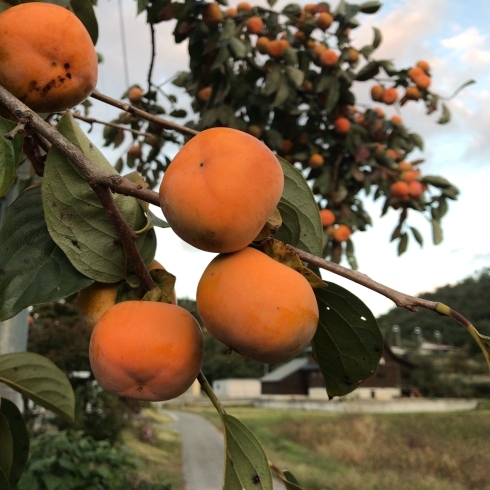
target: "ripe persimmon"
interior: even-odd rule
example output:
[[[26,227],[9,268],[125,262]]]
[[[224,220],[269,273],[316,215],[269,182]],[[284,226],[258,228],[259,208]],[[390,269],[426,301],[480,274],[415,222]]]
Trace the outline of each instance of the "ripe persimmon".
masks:
[[[0,84],[35,112],[52,112],[65,110],[78,104],[87,98],[94,89],[97,83],[98,65],[97,54],[89,34],[80,20],[70,11],[62,7],[48,3],[33,2],[19,4],[0,13]]]
[[[424,187],[422,183],[418,181],[414,180],[414,181],[409,182],[409,193],[412,197],[416,198],[420,197],[423,193],[424,191]]]
[[[331,14],[327,12],[323,12],[319,13],[316,19],[316,24],[318,28],[324,31],[330,27],[334,20]]]
[[[228,7],[225,11],[225,16],[229,18],[234,18],[236,17],[238,12],[236,7]]]
[[[236,6],[238,12],[249,12],[253,9],[250,3],[246,2],[240,2],[239,4],[238,2],[237,8]]]
[[[329,49],[323,51],[320,56],[320,63],[322,66],[329,67],[333,67],[337,65],[339,58],[338,54],[333,50]]]
[[[401,117],[402,116],[397,115],[393,115],[391,119],[391,122],[395,125],[402,125],[403,121]]]
[[[223,127],[204,130],[187,142],[174,158],[164,175],[160,188],[160,199],[163,212],[174,232],[186,242],[200,249],[212,252],[231,252],[243,248],[256,238],[278,203],[282,193],[284,184],[284,175],[279,162],[273,152],[262,142],[248,133]]]
[[[271,58],[278,59],[283,58],[284,54],[286,48],[282,42],[281,41],[283,40],[271,40],[267,45],[267,53]]]
[[[428,73],[430,69],[430,66],[428,62],[424,60],[419,60],[416,65],[417,67],[421,69],[426,73]]]
[[[261,18],[257,16],[251,16],[246,22],[247,31],[251,34],[258,34],[262,32],[264,25],[264,24]]]
[[[397,169],[399,172],[403,172],[412,170],[413,167],[411,163],[406,161],[402,161],[398,163]]]
[[[99,320],[92,333],[89,350],[90,364],[95,377],[101,387],[108,392],[119,396],[151,401],[162,401],[174,398],[185,392],[191,385],[200,371],[203,357],[203,339],[201,330],[196,320],[187,310],[175,305],[146,301],[126,301],[113,306]]]
[[[419,87],[413,87],[413,86],[407,88],[405,94],[406,99],[411,100],[416,100],[420,99],[421,96],[420,91],[418,88]]]
[[[320,209],[320,214],[321,222],[323,227],[326,228],[333,225],[335,223],[336,219],[334,213],[329,209],[322,209],[321,211]]]
[[[266,54],[267,52],[267,47],[270,42],[270,39],[265,36],[260,36],[257,40],[256,47],[260,54]]]
[[[318,153],[313,153],[309,158],[308,163],[310,167],[314,169],[319,168],[324,165],[324,159],[322,155]]]
[[[239,353],[251,359],[267,363],[277,363],[287,361],[302,351],[311,340],[317,327],[319,315],[317,302],[310,284],[300,273],[276,261],[258,250],[248,247],[231,254],[220,254],[212,260],[204,272],[199,282],[196,297],[197,307],[204,326],[213,337]]]
[[[383,93],[381,98],[384,103],[388,105],[390,105],[397,101],[398,95],[398,94],[397,90],[393,87],[386,89]]]
[[[211,28],[215,27],[222,22],[223,18],[223,14],[218,4],[213,2],[206,5],[202,12],[202,17],[203,21],[207,26]]]
[[[381,85],[374,85],[371,89],[371,96],[374,101],[380,102],[382,99],[383,94],[385,90],[383,86]]]
[[[390,187],[390,193],[393,197],[402,198],[406,198],[409,194],[409,186],[406,182],[402,181],[395,181]]]
[[[345,117],[341,116],[336,119],[334,123],[334,131],[338,134],[343,135],[347,134],[350,130],[350,120]]]
[[[431,79],[429,75],[424,74],[417,77],[416,77],[414,81],[417,87],[418,88],[423,90],[427,89],[430,85],[431,83]]]
[[[343,224],[339,224],[333,231],[332,233],[332,237],[335,241],[340,242],[344,242],[348,240],[349,240],[351,234],[351,230],[347,225]]]
[[[210,98],[212,94],[212,87],[209,86],[201,88],[196,95],[197,99],[201,101],[202,102],[207,102]]]
[[[143,96],[143,91],[140,87],[136,86],[130,89],[127,96],[131,103],[133,104],[137,103],[141,101]]]
[[[414,82],[415,82],[416,78],[421,77],[419,76],[425,75],[425,72],[419,67],[412,67],[414,68],[410,68],[407,73],[408,77]]]
[[[128,150],[128,152],[127,152],[130,157],[134,159],[138,159],[141,158],[142,154],[142,149],[140,145],[132,145]]]

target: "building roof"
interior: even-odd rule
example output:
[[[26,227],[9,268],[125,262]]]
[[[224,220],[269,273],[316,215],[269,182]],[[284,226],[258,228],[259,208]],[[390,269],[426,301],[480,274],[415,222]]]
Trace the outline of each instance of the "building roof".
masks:
[[[308,364],[309,362],[308,358],[304,357],[305,358],[297,358],[293,359],[285,364],[267,374],[260,379],[260,381],[265,382],[275,382],[280,381],[302,368]]]

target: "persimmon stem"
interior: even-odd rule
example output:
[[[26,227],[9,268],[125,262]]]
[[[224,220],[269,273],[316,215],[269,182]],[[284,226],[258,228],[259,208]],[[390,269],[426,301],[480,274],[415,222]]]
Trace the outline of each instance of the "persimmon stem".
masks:
[[[216,409],[220,415],[222,417],[226,412],[219,399],[218,399],[211,386],[202,372],[200,371],[197,378],[202,388],[213,404]]]

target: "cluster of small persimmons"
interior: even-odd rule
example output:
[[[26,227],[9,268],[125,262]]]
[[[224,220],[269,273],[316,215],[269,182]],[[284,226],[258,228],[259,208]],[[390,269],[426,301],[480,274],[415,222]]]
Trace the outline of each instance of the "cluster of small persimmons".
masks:
[[[284,189],[284,174],[276,155],[262,142],[245,132],[227,128],[213,128],[201,132],[186,143],[174,158],[164,175],[159,192],[163,213],[176,234],[186,242],[201,250],[218,253],[203,273],[197,289],[197,307],[204,326],[211,334],[230,348],[249,358],[266,363],[279,363],[290,359],[303,350],[313,337],[319,321],[318,305],[310,282],[298,271],[262,251],[258,238],[275,212]],[[174,288],[174,280],[158,262],[154,261],[147,267],[156,287],[147,292],[128,294],[128,283],[95,283],[79,291],[77,299],[80,315],[91,335],[89,354],[92,370],[98,382],[106,391],[125,397],[154,401],[171,399],[185,392],[197,377],[201,368],[204,352],[201,328],[191,314],[177,304]],[[24,100],[32,110],[57,111],[69,109],[85,100],[97,81],[97,65],[94,47],[82,23],[67,9],[48,3],[27,3],[10,8],[0,15],[0,32],[13,30],[20,25],[30,25],[34,28],[14,31],[23,39],[26,52],[15,57],[13,63],[0,57],[1,84],[6,84],[13,95]],[[16,50],[17,36],[10,42],[0,36],[3,51]],[[70,74],[63,82],[41,85],[59,73]],[[19,66],[39,68],[37,73],[15,70]],[[140,100],[142,93],[135,91],[129,95],[132,101]],[[52,58],[46,63],[44,54],[49,46]],[[52,30],[51,25],[63,26],[61,33]],[[39,77],[34,85],[30,79],[34,76]],[[13,72],[16,76],[15,83],[10,79]]]

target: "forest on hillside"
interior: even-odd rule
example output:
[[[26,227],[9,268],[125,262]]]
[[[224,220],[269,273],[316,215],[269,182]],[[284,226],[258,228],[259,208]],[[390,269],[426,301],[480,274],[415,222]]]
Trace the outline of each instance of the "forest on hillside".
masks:
[[[378,318],[379,325],[388,343],[396,344],[392,328],[394,324],[400,326],[402,347],[408,348],[416,346],[418,341],[415,331],[416,327],[420,328],[423,339],[429,342],[436,342],[435,331],[441,332],[440,339],[442,343],[458,347],[467,347],[471,353],[480,353],[479,348],[462,325],[447,317],[439,316],[432,311],[421,309],[415,313],[409,311],[403,308],[395,308]],[[419,297],[427,300],[441,302],[454,309],[470,320],[483,335],[490,335],[490,268],[485,268],[468,277],[455,285],[447,285],[439,288],[433,292],[421,294]]]

